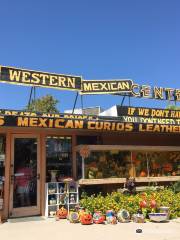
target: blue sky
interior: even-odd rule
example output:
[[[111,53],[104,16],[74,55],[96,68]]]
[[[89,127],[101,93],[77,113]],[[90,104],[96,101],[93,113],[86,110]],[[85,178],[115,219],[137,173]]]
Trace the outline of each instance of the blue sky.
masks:
[[[75,0],[33,0],[29,1],[19,0],[0,0],[0,6],[1,10],[0,19],[1,24],[0,37],[0,65],[11,66],[36,70],[68,74],[81,75],[85,79],[114,79],[129,78],[140,84],[147,84],[165,87],[180,88],[180,0],[174,0]],[[30,87],[24,87],[4,84],[0,83],[0,108],[23,109],[27,104],[30,92]],[[37,98],[46,94],[51,94],[60,101],[58,106],[61,111],[72,108],[76,93],[68,91],[61,91],[50,89],[37,88]],[[113,96],[83,96],[84,107],[96,106],[99,105],[105,108],[121,103],[122,98]],[[138,106],[161,107],[166,107],[168,101],[160,101],[131,98],[131,105]],[[126,99],[124,105],[129,104]],[[76,107],[80,107],[80,100]]]

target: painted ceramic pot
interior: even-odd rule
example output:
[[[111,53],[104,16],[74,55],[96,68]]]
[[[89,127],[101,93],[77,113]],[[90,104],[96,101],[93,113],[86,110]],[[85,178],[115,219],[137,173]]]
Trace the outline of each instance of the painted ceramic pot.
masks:
[[[158,222],[163,222],[168,221],[168,214],[166,213],[149,213],[149,217],[151,221]]]
[[[106,218],[109,217],[113,217],[114,215],[114,211],[112,210],[107,210],[106,213]]]
[[[66,208],[62,207],[57,211],[56,215],[59,219],[63,219],[67,218],[68,212]]]
[[[168,217],[168,219],[170,214],[169,207],[163,206],[162,206],[159,208],[161,213],[166,213]]]
[[[133,222],[138,223],[145,223],[145,218],[143,214],[137,213],[139,214],[133,214],[132,218]]]
[[[117,218],[114,216],[110,216],[112,217],[106,217],[106,220],[107,224],[117,224]]]
[[[123,209],[119,211],[118,210],[117,217],[117,218],[119,222],[125,223],[130,221],[130,215],[128,211],[124,209]]]
[[[95,224],[99,224],[104,223],[105,219],[105,216],[100,212],[102,211],[96,211],[93,215],[93,221]]]
[[[91,214],[87,212],[84,212],[82,216],[81,214],[80,221],[82,225],[89,225],[93,223],[93,219]]]
[[[79,216],[81,219],[81,216],[85,213],[85,209],[80,207],[78,211]]]
[[[79,214],[76,212],[70,212],[69,217],[69,221],[72,223],[78,223],[79,221]]]

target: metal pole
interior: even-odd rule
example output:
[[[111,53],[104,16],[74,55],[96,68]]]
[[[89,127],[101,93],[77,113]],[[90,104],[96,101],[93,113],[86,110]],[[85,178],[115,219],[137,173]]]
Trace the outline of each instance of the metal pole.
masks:
[[[31,87],[31,89],[28,103],[28,109],[31,103],[32,94],[33,90],[33,87]]]
[[[75,107],[77,102],[78,96],[78,91],[75,98],[75,100],[72,113],[73,115]]]
[[[146,153],[146,157],[147,165],[147,175],[149,178],[149,160],[147,155],[147,151]]]
[[[81,103],[82,113],[83,115],[83,95],[81,95]]]
[[[123,104],[126,96],[123,96],[123,98],[121,102],[121,107]]]
[[[36,97],[36,88],[34,86],[34,101],[35,103]],[[36,112],[36,108],[34,103],[34,112],[35,110]]]
[[[129,106],[131,106],[131,100],[130,102],[131,98],[130,100],[130,94],[129,96]]]

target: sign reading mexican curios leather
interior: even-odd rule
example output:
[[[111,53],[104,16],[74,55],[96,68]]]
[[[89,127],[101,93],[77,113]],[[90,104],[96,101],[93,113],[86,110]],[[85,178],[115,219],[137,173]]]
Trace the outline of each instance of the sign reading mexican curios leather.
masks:
[[[73,76],[61,74],[57,74],[42,72],[35,71],[22,69],[12,67],[8,67],[0,66],[0,82],[23,85],[44,87],[68,90],[80,90],[81,88],[81,77],[79,76]]]
[[[100,120],[78,119],[57,118],[41,117],[31,117],[7,115],[0,116],[0,126],[9,127],[20,127],[45,128],[68,129],[76,129],[96,131],[115,132],[146,132],[169,133],[180,133],[180,125],[157,124],[150,124],[136,123],[124,122],[112,120],[106,120],[98,119]]]

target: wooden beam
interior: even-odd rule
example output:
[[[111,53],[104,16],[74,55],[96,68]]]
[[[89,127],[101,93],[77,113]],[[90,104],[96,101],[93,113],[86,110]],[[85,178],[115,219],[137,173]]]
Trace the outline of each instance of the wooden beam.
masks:
[[[180,151],[180,146],[147,146],[129,145],[85,145],[89,147],[90,151],[108,151],[112,150],[127,151],[160,151]],[[82,145],[77,145],[75,148],[76,151],[80,151]]]
[[[79,182],[79,185],[90,185],[107,184],[121,184],[126,182],[126,178],[105,178],[101,179],[81,179],[77,182]],[[180,176],[165,176],[161,177],[139,177],[135,178],[135,181],[139,183],[157,182],[167,182],[176,181],[180,181]]]

